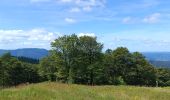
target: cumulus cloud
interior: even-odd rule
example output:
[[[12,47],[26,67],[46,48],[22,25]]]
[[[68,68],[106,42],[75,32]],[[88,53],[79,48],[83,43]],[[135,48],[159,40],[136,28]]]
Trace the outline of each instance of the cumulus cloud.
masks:
[[[126,17],[124,18],[123,18],[122,22],[125,23],[131,23],[132,19],[131,17]]]
[[[87,12],[92,11],[92,7],[88,6],[84,7],[83,8],[84,11],[89,11]]]
[[[35,47],[33,46],[40,48],[46,48],[50,47],[50,43],[56,38],[62,34],[51,32],[49,32],[43,29],[33,29],[31,30],[0,30],[0,39],[1,45],[0,43],[0,48],[3,48],[3,46],[8,45],[10,47],[16,48],[25,47]]]
[[[102,6],[104,2],[105,3],[107,1],[103,0],[58,0],[59,2],[66,3],[73,3],[79,5],[86,5],[84,6],[88,5],[95,6],[93,5],[98,5]]]
[[[161,14],[159,13],[155,13],[150,15],[143,17],[145,18],[135,17],[126,17],[122,19],[122,22],[126,24],[133,23],[150,23],[150,24],[159,22],[160,20],[160,18]]]
[[[95,7],[104,7],[106,1],[104,0],[59,0],[59,2],[66,4],[66,3],[71,5],[74,6],[79,7],[79,11],[81,9],[83,11],[93,11],[91,10]],[[78,9],[74,9],[73,11],[78,11]]]
[[[43,2],[47,2],[52,0],[30,0],[31,3]]]
[[[77,21],[71,18],[65,18],[65,21],[68,23],[75,23]]]
[[[59,1],[67,3],[68,2],[72,2],[74,0],[59,0]]]
[[[155,13],[151,15],[144,18],[143,21],[143,22],[148,23],[154,23],[158,22],[161,15],[160,13]]]
[[[143,23],[142,19],[143,21],[143,18],[137,17],[133,17],[129,16],[127,17],[126,17],[122,19],[122,23],[126,24],[130,24]]]
[[[131,37],[127,37],[127,35],[125,36],[110,35],[106,35],[102,37],[100,41],[102,40],[104,44],[105,48],[103,49],[105,49],[109,48],[114,49],[118,47],[129,47],[127,48],[131,51],[154,51],[167,50],[169,51],[168,47],[170,47],[170,41],[167,39],[154,39],[151,37],[135,37],[137,38]]]
[[[94,11],[94,15],[95,14],[99,12],[95,12],[95,10],[98,10],[98,8],[102,8],[105,7],[106,1],[107,0],[30,0],[30,2],[34,4],[35,3],[39,3],[46,2],[44,3],[42,4],[44,4],[47,2],[49,5],[46,5],[48,6],[49,6],[53,3],[52,7],[53,6],[58,6],[58,8],[62,8],[62,11],[57,12],[60,13],[62,14],[60,14],[63,20],[61,20],[69,23],[75,23],[77,19],[82,20],[91,20],[85,17],[90,17],[91,19],[92,14],[87,15],[85,14],[93,11]],[[76,16],[76,20],[71,18],[69,18],[74,16]],[[78,15],[73,15],[72,13],[76,14]],[[51,12],[55,12],[57,11],[53,11]],[[47,6],[45,5],[42,6]],[[98,16],[100,16],[99,14]]]
[[[81,11],[80,8],[76,7],[75,8],[71,8],[70,10],[71,14],[73,12],[80,12]]]

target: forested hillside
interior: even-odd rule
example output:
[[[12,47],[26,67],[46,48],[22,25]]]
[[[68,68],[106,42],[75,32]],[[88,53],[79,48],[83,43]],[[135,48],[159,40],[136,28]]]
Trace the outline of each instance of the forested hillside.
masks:
[[[127,48],[123,47],[118,47],[116,50],[108,49],[103,53],[103,44],[97,41],[97,37],[83,36],[79,37],[74,34],[72,35],[66,35],[58,38],[53,42],[51,44],[51,49],[49,55],[40,60],[40,63],[31,63],[28,59],[22,60],[24,59],[14,57],[9,53],[4,54],[0,59],[0,86],[6,87],[20,84],[25,83],[33,83],[45,81],[50,81],[66,83],[73,84],[98,85],[123,85],[158,86],[170,86],[170,70],[163,68],[157,68],[150,64],[141,53],[137,52],[130,53]]]
[[[142,52],[142,53],[148,60],[157,61],[170,61],[170,52]]]
[[[48,55],[48,50],[44,49],[32,48],[26,48],[22,49],[10,50],[0,50],[0,55],[2,55],[6,53],[10,52],[12,56],[20,57],[24,57],[36,59],[40,59]]]
[[[31,59],[29,60],[34,59],[38,60],[45,57],[49,54],[49,51],[45,49],[31,48],[26,48],[24,49],[8,50],[0,50],[0,54],[1,56],[6,53],[9,52],[10,52],[12,56],[15,56],[21,58],[29,58]],[[168,52],[142,52],[142,53],[150,63],[154,65],[156,67],[162,67],[169,68],[170,66],[170,53]]]
[[[150,63],[157,67],[170,68],[170,61],[149,61]]]

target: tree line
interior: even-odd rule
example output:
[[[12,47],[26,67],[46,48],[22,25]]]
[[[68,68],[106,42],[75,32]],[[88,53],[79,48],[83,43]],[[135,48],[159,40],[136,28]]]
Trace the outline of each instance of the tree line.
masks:
[[[130,53],[127,48],[123,47],[118,47],[116,50],[108,49],[103,53],[103,44],[97,41],[97,37],[83,36],[79,37],[73,33],[72,35],[68,35],[62,36],[58,38],[54,41],[51,44],[52,49],[50,50],[50,54],[42,59],[41,59],[39,64],[31,64],[10,56],[10,54],[3,55],[0,59],[0,85],[6,86],[17,85],[26,82],[32,83],[46,81],[52,81],[73,84],[99,85],[128,85],[151,86],[170,86],[170,70],[163,68],[157,68],[150,64],[141,53],[137,52]]]
[[[28,82],[33,83],[40,82],[41,78],[38,72],[39,69],[37,65],[36,64],[26,63],[27,62],[22,62],[21,57],[17,58],[17,57],[10,56],[12,55],[9,53],[8,53],[4,54],[4,55],[0,57],[0,87],[4,87],[15,86],[19,84]],[[29,58],[28,62],[31,60]]]

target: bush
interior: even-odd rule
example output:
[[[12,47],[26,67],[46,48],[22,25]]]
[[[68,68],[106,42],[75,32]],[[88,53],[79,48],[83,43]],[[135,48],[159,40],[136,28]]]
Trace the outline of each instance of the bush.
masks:
[[[170,80],[166,82],[166,86],[170,86]]]
[[[118,76],[120,77],[116,77],[114,80],[114,85],[125,85],[126,84],[123,78],[121,77],[123,76]]]

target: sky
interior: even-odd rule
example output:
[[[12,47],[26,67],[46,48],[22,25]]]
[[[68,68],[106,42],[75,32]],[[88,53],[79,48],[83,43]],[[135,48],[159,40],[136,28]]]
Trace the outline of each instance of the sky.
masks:
[[[79,36],[87,35],[92,36],[96,36],[99,42],[104,43],[104,49],[111,48],[109,49],[114,49],[121,46],[126,47],[131,51],[141,51],[139,52],[152,51],[158,52],[163,51],[170,51],[170,0],[1,0],[0,3],[0,49],[6,49],[29,48],[41,48],[50,49],[50,43],[59,36],[68,35],[75,33]]]

